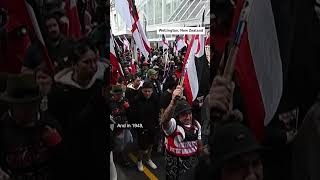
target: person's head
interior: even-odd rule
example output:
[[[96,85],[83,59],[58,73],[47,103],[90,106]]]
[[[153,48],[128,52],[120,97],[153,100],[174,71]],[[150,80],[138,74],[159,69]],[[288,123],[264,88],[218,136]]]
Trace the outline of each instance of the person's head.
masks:
[[[60,32],[59,21],[59,17],[55,15],[51,14],[47,16],[45,20],[46,29],[48,33],[48,36],[49,40],[53,41],[57,41],[59,38],[61,33]]]
[[[173,80],[177,82],[178,78],[177,78],[176,74],[172,74],[172,76],[170,76],[174,79]]]
[[[71,60],[73,67],[74,76],[77,82],[84,83],[84,84],[90,82],[97,70],[97,59],[98,61],[97,55],[95,52],[95,48],[93,44],[87,39],[82,39],[78,41],[74,47],[70,57],[71,57]]]
[[[128,67],[125,67],[124,70],[125,72],[124,73],[128,75],[130,74],[130,71]]]
[[[167,81],[168,85],[168,89],[173,91],[176,87],[178,84],[175,78],[171,76],[172,77],[168,77]]]
[[[220,124],[216,126],[214,134],[209,141],[212,166],[215,176],[219,176],[219,180],[263,180],[263,168],[259,154],[262,148],[257,142],[254,136],[247,127],[243,125],[239,122],[230,122],[226,124]]]
[[[6,91],[0,95],[0,100],[8,104],[9,106],[9,114],[14,121],[19,125],[25,127],[30,125],[36,122],[38,115],[40,102],[41,98],[40,93],[33,74],[16,74],[14,75],[9,75],[7,81]]]
[[[213,16],[213,24],[219,27],[223,26],[224,27],[223,30],[227,32],[229,32],[230,28],[231,27],[234,14],[234,7],[233,3],[235,2],[228,0],[214,0],[212,1],[213,7],[213,12],[215,16]]]
[[[141,90],[143,95],[146,99],[148,99],[152,96],[153,92],[153,87],[152,82],[149,81],[145,81],[142,86]]]
[[[117,81],[117,85],[125,85],[125,80],[123,76],[120,76]]]
[[[119,101],[121,100],[123,96],[123,91],[124,93],[122,86],[120,85],[114,85],[113,87],[112,85],[112,90],[110,92],[111,96],[112,94],[112,99],[115,101]]]
[[[42,95],[46,95],[50,92],[53,82],[53,77],[49,74],[51,73],[45,62],[42,62],[35,70],[35,74],[36,82],[39,87],[40,92]]]
[[[132,76],[132,81],[133,87],[138,88],[140,86],[141,82],[141,78],[139,76],[135,75]]]
[[[158,72],[160,71],[160,67],[157,65],[156,65],[152,68]]]
[[[182,99],[181,99],[177,101],[177,103],[175,111],[175,118],[180,121],[183,125],[191,125],[192,123],[192,109],[188,102],[186,100]]]
[[[153,69],[149,69],[147,73],[149,79],[152,80],[157,80],[158,78],[158,72],[157,71]]]
[[[149,62],[145,61],[144,61],[142,65],[142,68],[144,71],[149,69],[149,64],[150,66]]]

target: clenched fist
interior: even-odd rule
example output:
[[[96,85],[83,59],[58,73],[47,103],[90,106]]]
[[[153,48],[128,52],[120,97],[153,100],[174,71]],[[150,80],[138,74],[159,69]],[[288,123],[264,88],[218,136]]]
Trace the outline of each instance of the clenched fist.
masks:
[[[233,94],[235,85],[234,82],[230,81],[232,82],[229,81],[225,78],[221,76],[216,76],[213,82],[209,93],[207,97],[206,97],[209,104],[210,109],[216,109],[224,113],[226,113],[231,110],[232,110],[233,102]]]
[[[179,85],[178,85],[174,91],[173,90],[172,96],[172,100],[175,101],[176,101],[178,97],[182,96],[183,91],[183,87]]]

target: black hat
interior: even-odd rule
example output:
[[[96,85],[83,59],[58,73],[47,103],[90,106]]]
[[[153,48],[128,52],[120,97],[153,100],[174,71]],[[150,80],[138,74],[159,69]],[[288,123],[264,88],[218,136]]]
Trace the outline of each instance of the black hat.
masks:
[[[180,114],[187,111],[191,111],[192,109],[188,102],[184,99],[180,99],[178,100],[177,101],[177,102],[174,115],[176,117]]]
[[[7,80],[6,89],[4,93],[0,94],[0,101],[2,101],[8,103],[16,103],[14,104],[27,103],[37,101],[41,99],[39,89],[35,81],[33,74],[14,74],[10,75],[9,75]]]
[[[147,88],[153,88],[153,85],[151,81],[145,81],[142,86],[142,89]]]
[[[239,122],[231,122],[229,123],[216,125],[213,134],[209,139],[211,159],[213,164],[213,168],[216,170],[222,167],[223,163],[231,159],[236,157],[241,154],[249,152],[258,151],[264,149],[258,143],[255,137],[248,128]]]
[[[111,89],[110,94],[114,95],[118,94],[122,94],[124,91],[121,85],[116,85],[112,86],[112,91]]]

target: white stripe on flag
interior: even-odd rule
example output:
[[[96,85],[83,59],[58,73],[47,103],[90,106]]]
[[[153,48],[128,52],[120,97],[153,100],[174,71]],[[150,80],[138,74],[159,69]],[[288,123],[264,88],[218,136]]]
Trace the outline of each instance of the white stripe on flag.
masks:
[[[133,33],[132,31],[132,35],[134,39],[136,44],[140,50],[141,54],[142,52],[145,57],[148,57],[149,55],[150,44],[148,41],[144,31],[139,20],[137,23],[137,28]],[[130,12],[130,8],[129,5],[128,0],[115,0],[115,7],[118,12],[123,19],[127,27],[128,28],[132,29],[132,27],[135,22]]]
[[[198,46],[199,38],[198,40],[194,39],[190,52],[190,53],[186,62],[185,69],[186,67],[186,72],[188,75],[189,84],[191,89],[192,95],[192,101],[193,99],[194,101],[197,96],[199,89],[199,85],[197,73],[197,69],[195,63],[195,54],[197,50]],[[195,36],[194,34],[193,36]]]
[[[248,37],[250,45],[250,48],[254,65],[257,79],[259,84],[262,97],[265,109],[265,117],[264,124],[266,125],[270,122],[277,110],[282,94],[283,78],[282,71],[282,67],[280,53],[277,36],[273,13],[271,4],[269,0],[260,0],[258,1],[251,1],[252,5],[247,27],[248,31]]]

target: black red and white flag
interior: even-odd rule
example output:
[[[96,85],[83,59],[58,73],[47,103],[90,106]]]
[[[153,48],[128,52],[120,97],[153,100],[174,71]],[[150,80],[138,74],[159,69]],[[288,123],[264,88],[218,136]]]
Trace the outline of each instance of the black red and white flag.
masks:
[[[169,47],[168,41],[166,39],[164,34],[162,34],[162,43],[163,49],[168,49]]]
[[[112,32],[110,29],[110,62],[112,66],[111,79],[111,83],[112,85],[116,84],[117,80],[120,76],[124,76],[124,74],[120,63],[118,57],[117,53],[115,49],[115,43]]]
[[[141,21],[140,23],[138,12],[135,5],[133,0],[115,0],[115,6],[116,10],[117,10],[127,26],[128,27],[130,27],[131,32],[137,46],[140,50],[140,51],[145,57],[149,57],[149,55],[151,52],[150,44],[148,41],[144,28],[142,28]]]
[[[31,41],[35,41],[35,40],[40,42],[42,52],[44,56],[44,60],[46,64],[48,69],[53,76],[54,72],[54,67],[52,62],[49,57],[47,49],[42,35],[39,26],[33,7],[31,5],[28,0],[1,0],[0,5],[0,7],[5,9],[8,13],[9,17],[9,25],[10,25],[14,28],[18,25],[26,27],[27,34],[29,35]],[[21,47],[21,44],[14,44],[16,45],[15,49],[17,47]],[[24,48],[28,48],[27,43]],[[20,42],[15,42],[18,43],[22,43]],[[22,57],[21,60],[23,59]],[[12,62],[15,63],[17,62]]]
[[[226,34],[222,27],[216,26],[213,36],[215,39],[215,48],[219,53],[223,54],[227,43],[235,33],[243,32],[239,45],[239,49],[235,64],[235,78],[240,88],[240,92],[243,98],[246,113],[249,126],[259,140],[263,139],[264,132],[264,126],[268,125],[276,112],[282,95],[283,81],[282,65],[276,28],[271,4],[269,0],[261,0],[257,1],[249,0],[239,0],[234,4],[235,8],[233,20],[231,27],[230,33]],[[243,8],[247,13],[247,19],[244,26],[240,31],[236,31],[242,13],[241,12]],[[249,4],[244,8],[244,3]]]

